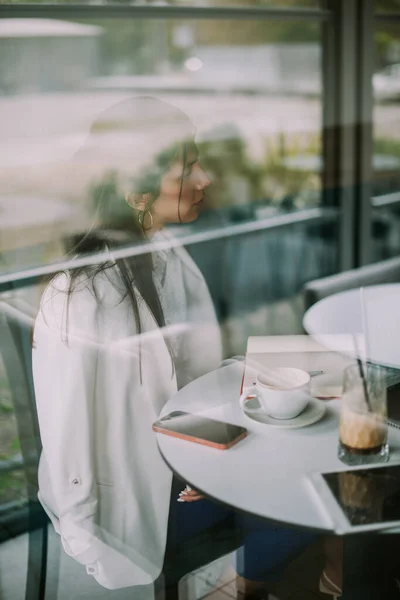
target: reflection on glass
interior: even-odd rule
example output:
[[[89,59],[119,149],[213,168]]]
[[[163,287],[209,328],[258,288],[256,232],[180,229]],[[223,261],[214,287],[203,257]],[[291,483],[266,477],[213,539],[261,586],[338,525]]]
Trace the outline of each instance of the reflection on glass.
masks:
[[[291,210],[311,208],[320,204],[321,146],[321,113],[320,28],[314,24],[243,21],[238,32],[236,21],[195,21],[119,20],[77,23],[28,19],[23,22],[11,19],[0,24],[5,32],[3,43],[11,62],[1,71],[0,80],[4,142],[0,150],[2,196],[1,200],[4,234],[3,271],[44,263],[63,256],[62,236],[72,234],[87,219],[93,187],[113,175],[94,165],[80,164],[73,157],[85,140],[90,123],[106,106],[130,93],[145,93],[172,100],[196,122],[199,147],[203,162],[213,179],[213,185],[197,227],[267,218]],[[113,147],[122,133],[106,123],[96,134],[99,143]],[[334,260],[327,269],[335,269]]]
[[[279,302],[296,297],[304,282],[337,270],[337,236],[334,221],[296,224],[296,212],[321,206],[321,67],[320,24],[293,21],[243,20],[239,29],[235,20],[106,20],[73,22],[14,19],[0,25],[19,34],[2,40],[9,57],[18,57],[0,75],[3,141],[0,147],[2,242],[1,271],[7,272],[63,259],[73,237],[90,224],[97,188],[116,188],[115,168],[126,170],[131,161],[143,161],[151,148],[146,138],[139,152],[130,154],[122,124],[105,123],[91,134],[91,141],[104,156],[88,162],[79,152],[87,140],[90,125],[104,109],[128,95],[148,94],[173,102],[196,123],[196,137],[202,163],[212,181],[197,222],[184,227],[184,235],[230,229],[232,238],[219,239],[187,247],[207,280],[220,320],[232,319],[225,334],[238,342],[226,344],[230,353],[242,352],[252,327],[267,333],[301,332],[300,313]],[[293,213],[286,229],[262,231],[274,218]],[[259,310],[256,326],[248,322],[240,335],[235,319]],[[114,210],[109,225],[120,228],[125,217]],[[117,148],[122,152],[117,165],[103,159]],[[249,222],[249,233],[233,237],[238,227]],[[257,267],[259,258],[265,259],[262,275]],[[283,318],[279,319],[269,305],[276,305]],[[251,223],[262,229],[252,234]],[[60,82],[60,72],[70,74]],[[209,256],[219,257],[211,266]]]

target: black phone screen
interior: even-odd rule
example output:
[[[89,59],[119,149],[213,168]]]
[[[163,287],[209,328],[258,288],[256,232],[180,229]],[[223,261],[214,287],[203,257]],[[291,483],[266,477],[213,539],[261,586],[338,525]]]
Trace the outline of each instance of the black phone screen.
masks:
[[[322,474],[336,500],[352,526],[382,523],[400,520],[400,465],[389,465],[377,467]]]
[[[227,423],[198,415],[179,411],[175,411],[158,420],[154,425],[155,426],[182,436],[187,436],[220,445],[228,445],[248,431],[244,427]]]

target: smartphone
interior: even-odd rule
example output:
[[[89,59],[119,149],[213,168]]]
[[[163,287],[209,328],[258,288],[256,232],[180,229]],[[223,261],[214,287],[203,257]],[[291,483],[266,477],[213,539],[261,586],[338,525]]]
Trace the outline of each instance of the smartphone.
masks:
[[[152,427],[154,431],[186,440],[223,450],[228,449],[247,436],[247,429],[244,427],[223,422],[199,415],[179,411],[175,411],[168,414],[155,422]]]
[[[315,500],[331,528],[339,535],[351,534],[386,529],[398,529],[400,521],[400,465],[380,464],[376,465],[366,465],[344,471],[320,473],[313,472],[308,474],[308,479],[312,485]]]

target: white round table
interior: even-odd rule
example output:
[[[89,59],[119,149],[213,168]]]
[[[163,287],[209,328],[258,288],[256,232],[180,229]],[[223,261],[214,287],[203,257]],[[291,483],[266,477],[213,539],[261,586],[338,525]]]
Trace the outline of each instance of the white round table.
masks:
[[[343,343],[342,334],[349,336],[348,343],[349,349],[348,353],[356,355],[353,336],[357,336],[358,342],[357,346],[362,356],[375,363],[386,366],[400,368],[400,283],[371,286],[363,288],[362,297],[359,288],[350,290],[332,295],[316,303],[306,312],[303,321],[304,329],[314,338],[323,345],[339,352],[343,352]],[[362,309],[362,303],[364,307],[364,316]]]
[[[230,449],[223,451],[161,434],[156,434],[161,455],[174,473],[209,497],[240,510],[282,523],[325,531],[331,531],[333,526],[317,498],[306,473],[313,472],[344,470],[348,467],[337,459],[338,425],[338,401],[328,401],[325,415],[318,423],[299,429],[276,429],[256,422],[244,415],[238,402],[243,372],[243,363],[235,363],[203,376],[182,389],[163,407],[162,416],[177,409],[212,417],[227,422],[243,425],[249,430],[249,436]],[[389,439],[391,453],[390,462],[400,462],[400,431],[390,428]]]

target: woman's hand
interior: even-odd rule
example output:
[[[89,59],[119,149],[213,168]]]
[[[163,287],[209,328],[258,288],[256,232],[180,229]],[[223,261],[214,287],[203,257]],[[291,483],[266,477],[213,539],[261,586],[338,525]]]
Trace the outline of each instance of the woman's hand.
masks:
[[[185,488],[182,492],[181,491],[177,500],[179,502],[188,502],[188,503],[197,501],[205,498],[204,497],[204,496],[197,491],[193,489],[188,485],[187,484]]]

